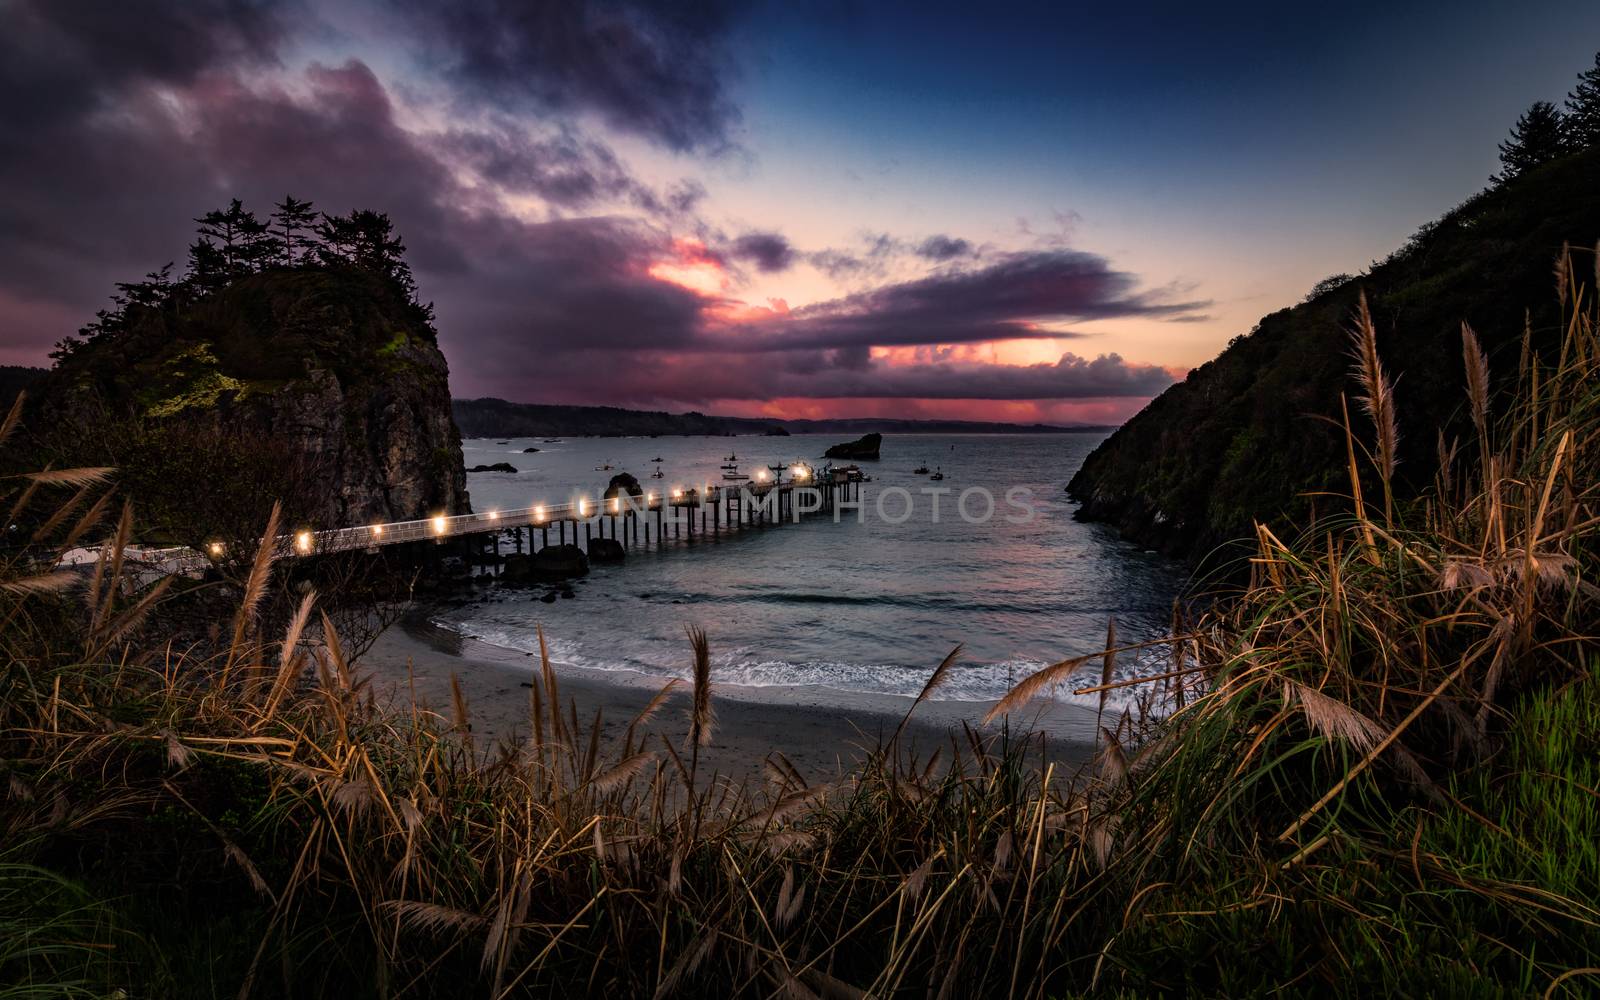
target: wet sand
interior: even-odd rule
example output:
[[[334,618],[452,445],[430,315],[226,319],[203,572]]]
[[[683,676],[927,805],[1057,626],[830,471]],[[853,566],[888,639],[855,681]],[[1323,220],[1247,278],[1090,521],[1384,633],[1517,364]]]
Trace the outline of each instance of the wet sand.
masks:
[[[767,756],[779,751],[810,781],[838,778],[894,731],[913,702],[910,698],[805,687],[743,687],[716,684],[713,672],[713,701],[717,721],[712,744],[702,751],[701,767],[736,780],[760,779]],[[418,704],[449,719],[452,715],[451,675],[456,675],[465,698],[474,740],[480,748],[529,735],[530,685],[538,670],[538,657],[468,639],[415,617],[386,631],[356,665],[358,672],[372,675],[377,696],[408,706],[413,690]],[[563,704],[575,702],[580,723],[586,728],[601,712],[604,744],[617,738],[660,689],[664,679],[628,672],[600,672],[553,663]],[[1040,700],[1009,720],[1010,736],[1030,735],[1034,758],[1053,762],[1070,774],[1090,756],[1094,715],[1080,706]],[[929,700],[918,707],[901,738],[903,745],[923,759],[941,746],[947,761],[952,737],[966,744],[963,722],[990,738],[1001,734],[1000,723],[982,728],[978,723],[992,703]],[[662,737],[681,748],[686,731],[690,688],[681,684],[646,729],[650,746],[660,749]]]

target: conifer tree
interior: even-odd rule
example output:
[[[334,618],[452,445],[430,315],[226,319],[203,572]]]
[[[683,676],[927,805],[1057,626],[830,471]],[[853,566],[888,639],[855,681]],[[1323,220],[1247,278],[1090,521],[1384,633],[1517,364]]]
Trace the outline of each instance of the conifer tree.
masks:
[[[1569,151],[1567,137],[1560,112],[1549,101],[1537,101],[1519,117],[1506,142],[1499,144],[1500,158],[1503,168],[1500,173],[1491,177],[1491,182],[1502,183],[1561,157]]]
[[[1566,114],[1564,119],[1568,142],[1573,151],[1600,147],[1600,53],[1596,53],[1594,67],[1580,74],[1577,83],[1565,101]]]
[[[285,267],[294,267],[297,259],[303,260],[309,255],[318,217],[310,201],[305,201],[286,195],[283,201],[276,206],[272,218],[276,226],[275,234],[282,251],[281,259]]]

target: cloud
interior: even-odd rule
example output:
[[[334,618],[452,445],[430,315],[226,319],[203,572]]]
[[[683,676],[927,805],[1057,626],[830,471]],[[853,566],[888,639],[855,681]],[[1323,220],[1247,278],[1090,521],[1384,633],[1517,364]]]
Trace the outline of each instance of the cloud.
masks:
[[[845,351],[800,351],[760,356],[686,352],[650,354],[638,364],[615,367],[606,381],[611,397],[643,406],[685,407],[704,404],[708,400],[758,401],[772,398],[1030,401],[1068,401],[1144,398],[1157,394],[1173,382],[1172,374],[1158,366],[1131,363],[1112,353],[1091,359],[1068,353],[1052,364],[1014,365],[937,361],[898,365],[867,357],[866,352]],[[604,352],[587,348],[547,360],[546,377],[558,385],[550,401],[581,402],[585,398],[573,389],[604,356]],[[519,384],[513,377],[490,386],[502,396]]]
[[[918,256],[936,262],[944,262],[970,254],[973,248],[969,241],[944,235],[933,235],[919,244],[915,251]]]
[[[734,68],[728,40],[737,9],[729,2],[678,3],[673,0],[498,0],[445,4],[424,0],[407,0],[401,5],[413,20],[416,37],[424,39],[466,103],[489,101],[509,110],[563,114],[590,111],[618,129],[638,134],[677,151],[720,152],[731,147],[740,112],[728,93],[727,81]]]
[[[887,233],[867,233],[848,249],[802,252],[777,230],[754,227],[731,239],[701,218],[708,192],[693,178],[660,188],[640,182],[609,146],[569,118],[499,112],[430,125],[364,60],[284,66],[285,34],[253,4],[210,1],[117,22],[122,52],[99,24],[75,20],[77,6],[14,3],[13,30],[0,37],[0,110],[32,128],[0,130],[0,303],[9,362],[34,361],[107,298],[114,283],[183,256],[194,217],[238,195],[261,214],[289,192],[331,212],[366,206],[390,212],[406,244],[425,299],[433,299],[456,393],[566,402],[701,407],[709,401],[796,398],[876,400],[1085,400],[1153,395],[1171,380],[1165,372],[1111,355],[1088,359],[1069,354],[1048,365],[986,365],[971,351],[939,349],[879,358],[882,346],[970,344],[1021,337],[1064,337],[1059,324],[1112,317],[1185,318],[1200,306],[1181,289],[1150,290],[1099,255],[1061,248],[979,255],[962,239],[940,235],[913,244]],[[781,273],[801,260],[879,285],[792,310],[780,300],[755,306],[733,299],[742,264],[759,273]],[[581,15],[591,30],[593,18],[677,18],[632,5]],[[696,286],[663,279],[663,264],[704,269],[715,281]],[[672,139],[670,129],[653,137],[664,143],[717,144],[715,130]],[[29,102],[50,104],[49,113],[30,119]],[[574,65],[592,66],[601,56],[571,57]],[[914,267],[917,277],[881,283]],[[511,35],[529,27],[513,16]]]
[[[751,262],[762,273],[775,273],[787,270],[797,258],[797,253],[785,237],[775,232],[752,232],[734,239],[728,247],[727,254],[734,259]]]
[[[1166,319],[1186,315],[1208,304],[1202,301],[1175,301],[1163,295],[1139,291],[1136,276],[1114,269],[1104,257],[1083,251],[1051,250],[1010,253],[985,266],[957,271],[942,271],[911,281],[890,284],[792,311],[778,330],[734,331],[728,338],[729,345],[750,351],[810,347],[876,346],[965,343],[1003,339],[1069,336],[1045,324],[1137,316]]]

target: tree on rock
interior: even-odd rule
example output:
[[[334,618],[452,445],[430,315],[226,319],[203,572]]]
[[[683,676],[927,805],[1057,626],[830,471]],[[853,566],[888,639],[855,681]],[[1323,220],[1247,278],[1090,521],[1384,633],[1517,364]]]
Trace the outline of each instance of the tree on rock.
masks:
[[[1503,183],[1563,156],[1570,150],[1561,114],[1551,102],[1537,101],[1519,117],[1507,141],[1499,144],[1502,172],[1490,178],[1495,183]]]
[[[297,259],[296,247],[300,248],[299,257],[303,259],[309,254],[318,214],[313,210],[312,202],[301,200],[286,195],[283,201],[275,206],[272,220],[276,228],[276,237],[282,252],[282,261],[285,267],[293,267]]]
[[[195,220],[201,237],[213,240],[220,254],[226,273],[233,275],[259,270],[263,264],[277,254],[277,244],[265,224],[243,207],[240,199],[234,198],[226,210],[214,210]]]
[[[1575,150],[1600,147],[1600,53],[1596,53],[1594,67],[1580,74],[1577,84],[1567,97],[1565,104],[1566,112],[1564,121],[1569,145]]]

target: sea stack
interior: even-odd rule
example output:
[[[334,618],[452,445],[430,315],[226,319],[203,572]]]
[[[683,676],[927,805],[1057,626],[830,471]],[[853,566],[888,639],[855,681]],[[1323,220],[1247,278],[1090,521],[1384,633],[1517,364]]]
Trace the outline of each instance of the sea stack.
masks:
[[[879,460],[882,434],[874,432],[865,435],[855,441],[835,445],[827,449],[823,457],[833,459],[858,460]]]

